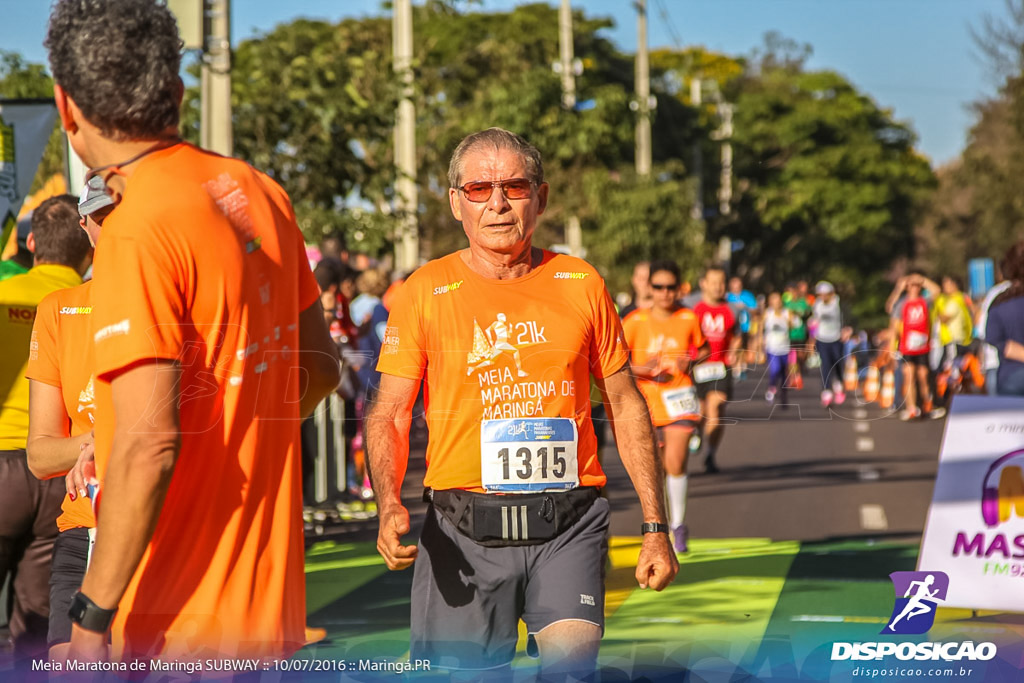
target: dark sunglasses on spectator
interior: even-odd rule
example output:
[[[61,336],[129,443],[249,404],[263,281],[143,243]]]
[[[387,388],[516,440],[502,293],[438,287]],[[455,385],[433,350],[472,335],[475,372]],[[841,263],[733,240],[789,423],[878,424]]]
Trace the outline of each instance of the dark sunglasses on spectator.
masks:
[[[678,286],[677,282],[673,284],[650,284],[651,289],[656,291],[660,291],[676,289]]]
[[[462,192],[469,201],[477,203],[487,202],[491,197],[494,187],[500,187],[505,198],[512,200],[528,199],[532,196],[533,182],[524,178],[512,178],[498,181],[471,181],[456,189]]]

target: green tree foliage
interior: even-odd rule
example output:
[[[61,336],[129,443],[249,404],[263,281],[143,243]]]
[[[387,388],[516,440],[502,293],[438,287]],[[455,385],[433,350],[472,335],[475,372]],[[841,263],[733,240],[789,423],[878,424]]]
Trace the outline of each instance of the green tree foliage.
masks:
[[[337,24],[299,19],[239,44],[233,55],[232,98],[235,153],[278,180],[293,198],[299,220],[308,238],[314,240],[338,228],[354,239],[353,248],[378,251],[390,237],[391,221],[367,217],[367,210],[388,205],[394,176],[391,137],[397,89],[390,71],[390,19],[379,18],[358,20],[350,19]],[[198,137],[199,84],[188,89],[183,127],[192,140]],[[200,73],[196,64],[191,70],[195,78]]]
[[[878,313],[886,284],[870,275],[886,270],[894,259],[912,255],[914,226],[922,202],[935,180],[927,161],[914,151],[914,133],[835,72],[804,70],[802,56],[769,49],[735,83],[729,98],[736,103],[735,136],[737,188],[735,221],[718,223],[712,234],[742,240],[745,247],[734,256],[734,267],[776,287],[791,279],[833,278],[856,300],[854,312],[862,318]]]
[[[17,53],[0,50],[0,97],[9,99],[32,98],[53,98],[53,82],[44,65],[27,62]],[[64,171],[64,154],[65,144],[59,121],[56,121],[30,191],[35,192],[49,178]]]

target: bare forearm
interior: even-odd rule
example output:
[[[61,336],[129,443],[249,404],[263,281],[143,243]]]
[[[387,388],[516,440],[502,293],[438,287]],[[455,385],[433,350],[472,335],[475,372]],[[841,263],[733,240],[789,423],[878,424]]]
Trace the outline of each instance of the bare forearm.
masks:
[[[178,451],[177,443],[147,444],[141,440],[115,437],[108,468],[103,483],[96,545],[90,566],[82,584],[82,592],[103,608],[111,609],[117,606],[151,539],[171,480]]]
[[[1004,355],[1007,359],[1019,362],[1024,362],[1024,345],[1012,340],[1008,340],[1004,347]]]
[[[394,418],[376,415],[373,411],[367,421],[367,452],[373,489],[380,507],[386,509],[401,504],[401,489],[407,469],[409,452],[407,435],[410,423],[410,419]]]
[[[27,454],[29,470],[39,479],[48,479],[66,474],[76,463],[83,445],[92,439],[91,433],[87,432],[74,437],[30,436],[27,445]]]
[[[665,522],[665,515],[663,505],[664,471],[656,449],[655,437],[649,413],[642,397],[634,388],[634,395],[627,395],[608,405],[607,409],[613,423],[613,428],[621,459],[639,497],[645,521],[654,522]]]

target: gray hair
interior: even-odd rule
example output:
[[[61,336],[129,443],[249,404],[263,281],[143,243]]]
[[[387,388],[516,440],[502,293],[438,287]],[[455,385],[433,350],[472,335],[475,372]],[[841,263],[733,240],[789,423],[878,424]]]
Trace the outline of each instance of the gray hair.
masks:
[[[448,172],[449,187],[459,187],[462,182],[463,162],[465,155],[482,147],[489,147],[496,151],[501,150],[511,151],[521,157],[525,165],[527,178],[538,185],[544,182],[544,176],[541,155],[538,149],[518,134],[495,127],[468,135],[460,142],[452,155]]]
[[[44,46],[48,49],[50,66],[54,79],[80,108],[85,118],[109,138],[142,140],[160,138],[169,127],[177,127],[179,120],[178,98],[181,86],[179,74],[182,44],[174,17],[167,7],[152,0],[58,0],[53,7]]]

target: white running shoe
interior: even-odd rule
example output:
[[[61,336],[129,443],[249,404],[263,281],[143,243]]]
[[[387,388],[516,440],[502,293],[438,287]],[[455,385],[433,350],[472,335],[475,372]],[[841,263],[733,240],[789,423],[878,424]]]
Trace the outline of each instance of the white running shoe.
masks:
[[[824,407],[828,407],[832,403],[834,395],[832,391],[828,390],[824,390],[821,394],[821,403]]]

